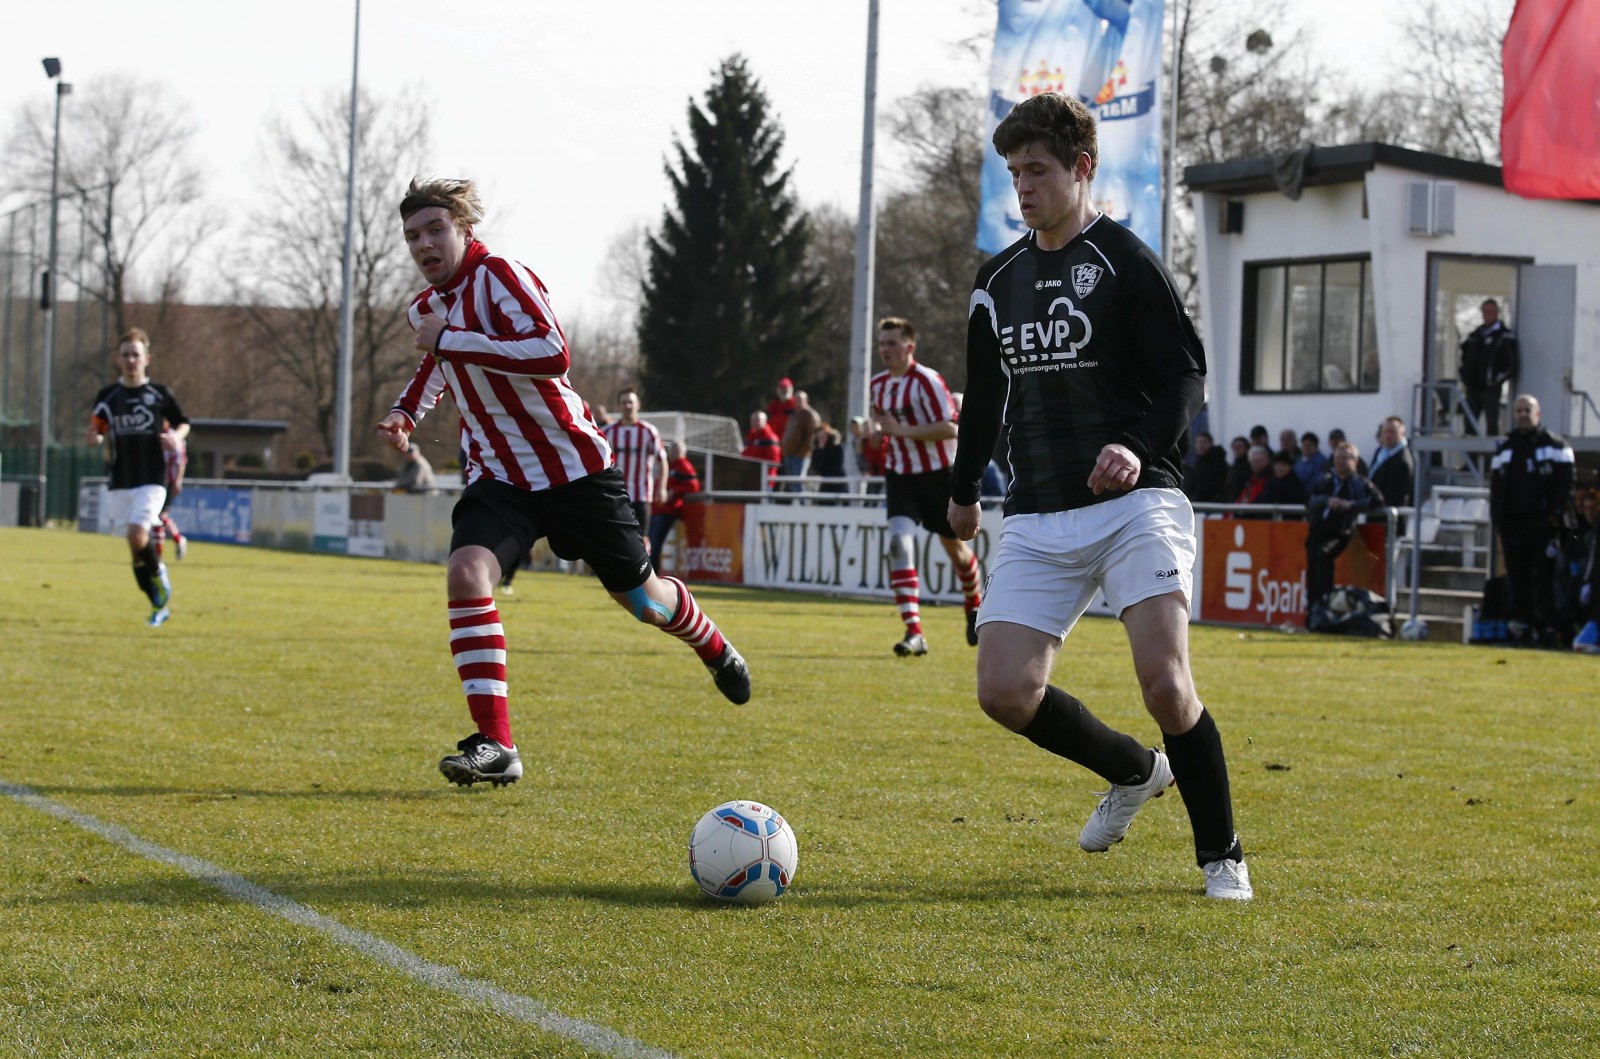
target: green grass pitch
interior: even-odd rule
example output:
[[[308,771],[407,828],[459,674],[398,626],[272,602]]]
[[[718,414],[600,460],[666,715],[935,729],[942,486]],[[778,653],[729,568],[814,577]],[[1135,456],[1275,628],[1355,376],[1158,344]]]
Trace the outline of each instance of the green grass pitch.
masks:
[[[731,708],[684,645],[630,620],[588,577],[524,574],[501,607],[511,649],[512,716],[527,774],[511,788],[457,790],[436,772],[436,760],[471,729],[446,646],[442,568],[197,544],[174,570],[173,621],[150,630],[120,540],[69,532],[0,529],[0,779],[213,865],[426,959],[679,1056],[870,1057],[1583,1056],[1600,1051],[1600,662],[1588,657],[1195,628],[1195,677],[1228,745],[1237,818],[1258,898],[1246,906],[1203,900],[1179,797],[1151,802],[1121,846],[1091,857],[1074,842],[1100,781],[1001,730],[977,710],[958,608],[927,610],[930,657],[896,659],[893,606],[708,587],[696,594],[751,662],[755,700]],[[0,803],[0,1056],[579,1056],[582,1044],[494,1014],[6,796]],[[717,908],[700,896],[686,870],[686,835],[705,809],[737,796],[770,802],[793,823],[801,854],[793,890],[766,909]],[[1065,647],[1054,677],[1109,722],[1154,742],[1119,625],[1088,619]]]

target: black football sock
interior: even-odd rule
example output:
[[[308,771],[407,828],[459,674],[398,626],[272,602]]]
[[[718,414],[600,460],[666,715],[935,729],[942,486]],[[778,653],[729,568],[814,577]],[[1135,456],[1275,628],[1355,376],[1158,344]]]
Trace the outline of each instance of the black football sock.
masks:
[[[152,537],[140,554],[142,565],[145,575],[139,582],[154,606],[158,601],[161,590],[158,575],[160,560],[155,539]]]
[[[1234,832],[1228,771],[1220,735],[1209,712],[1203,709],[1198,722],[1183,735],[1165,735],[1165,748],[1176,783],[1189,816],[1194,837],[1197,861],[1201,865],[1225,858],[1242,861],[1244,852]]]
[[[141,591],[148,597],[152,597],[154,581],[153,572],[154,568],[146,565],[145,557],[142,552],[134,559],[132,568],[136,581]]]
[[[1154,762],[1153,752],[1131,736],[1116,731],[1093,716],[1079,699],[1054,686],[1047,686],[1036,715],[1021,734],[1042,748],[1086,767],[1111,783],[1119,785],[1134,785],[1145,781]]]

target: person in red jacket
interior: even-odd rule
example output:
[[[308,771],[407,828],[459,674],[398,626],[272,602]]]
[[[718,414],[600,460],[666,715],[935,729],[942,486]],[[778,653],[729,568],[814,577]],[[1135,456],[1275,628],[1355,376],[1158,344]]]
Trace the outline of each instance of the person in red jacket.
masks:
[[[653,567],[659,572],[661,551],[674,523],[682,516],[687,496],[701,491],[701,485],[696,469],[687,457],[685,447],[675,439],[667,445],[666,501],[654,505],[649,527],[650,554]]]
[[[768,423],[775,435],[781,440],[787,425],[789,417],[794,411],[796,407],[795,388],[792,379],[785,377],[779,380],[776,386],[776,398],[769,403],[766,412]]]
[[[775,477],[781,457],[781,442],[779,436],[772,429],[767,413],[756,411],[750,415],[750,429],[746,434],[744,447],[741,451],[741,456],[762,461],[771,465],[766,472],[768,480]]]

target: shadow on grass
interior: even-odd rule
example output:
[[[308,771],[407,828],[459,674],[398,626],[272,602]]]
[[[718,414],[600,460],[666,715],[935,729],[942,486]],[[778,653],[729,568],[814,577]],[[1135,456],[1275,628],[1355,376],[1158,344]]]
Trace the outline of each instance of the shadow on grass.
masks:
[[[536,911],[538,906],[554,902],[584,902],[636,909],[676,909],[709,913],[738,912],[743,907],[718,903],[702,895],[689,881],[673,885],[513,878],[489,879],[463,872],[421,871],[398,874],[355,873],[328,878],[308,879],[305,875],[265,874],[245,876],[253,884],[337,918],[352,904],[396,911],[460,907],[463,913],[477,915],[477,904],[492,907],[496,914]],[[1007,905],[1019,901],[1122,902],[1131,897],[1168,897],[1188,895],[1194,888],[1171,884],[1138,884],[1095,887],[1068,884],[1017,886],[1015,878],[926,881],[886,886],[820,884],[795,888],[782,902],[791,913],[824,910],[906,906],[926,910],[942,904],[965,907]],[[32,905],[133,905],[174,907],[233,904],[236,900],[198,879],[97,885],[79,876],[75,887],[57,894],[7,901],[1,907]]]
[[[311,798],[366,799],[402,802],[438,800],[442,798],[465,797],[486,793],[486,789],[464,789],[448,786],[432,789],[401,787],[389,789],[358,789],[331,787],[310,787],[272,790],[219,788],[203,789],[188,787],[117,785],[95,787],[70,785],[28,784],[28,788],[36,794],[46,797],[176,797],[196,801],[216,801],[246,798]]]

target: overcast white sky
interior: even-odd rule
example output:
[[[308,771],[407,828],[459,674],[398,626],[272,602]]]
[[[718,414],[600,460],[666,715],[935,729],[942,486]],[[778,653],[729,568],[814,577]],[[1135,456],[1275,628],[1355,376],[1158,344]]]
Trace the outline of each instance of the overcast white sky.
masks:
[[[434,99],[434,173],[478,178],[491,216],[480,232],[493,247],[528,263],[550,287],[558,312],[606,310],[603,252],[615,234],[633,223],[656,224],[669,195],[661,164],[675,134],[682,134],[687,101],[702,95],[719,60],[738,50],[747,56],[785,130],[799,194],[807,205],[831,203],[855,212],[859,169],[867,0],[676,0],[475,0],[471,3],[365,0],[362,12],[361,72],[364,89],[387,95],[416,84]],[[60,56],[67,80],[83,83],[107,73],[132,70],[163,81],[192,108],[211,198],[239,215],[252,192],[251,171],[264,115],[291,112],[349,84],[354,0],[20,0],[7,6],[0,54],[0,134],[21,101],[51,97],[40,59]],[[981,0],[880,0],[879,113],[922,84],[985,84],[985,69],[952,45],[975,34],[992,34],[992,15]],[[1316,56],[1370,84],[1399,50],[1396,0],[1288,0],[1288,10],[1313,30]]]

